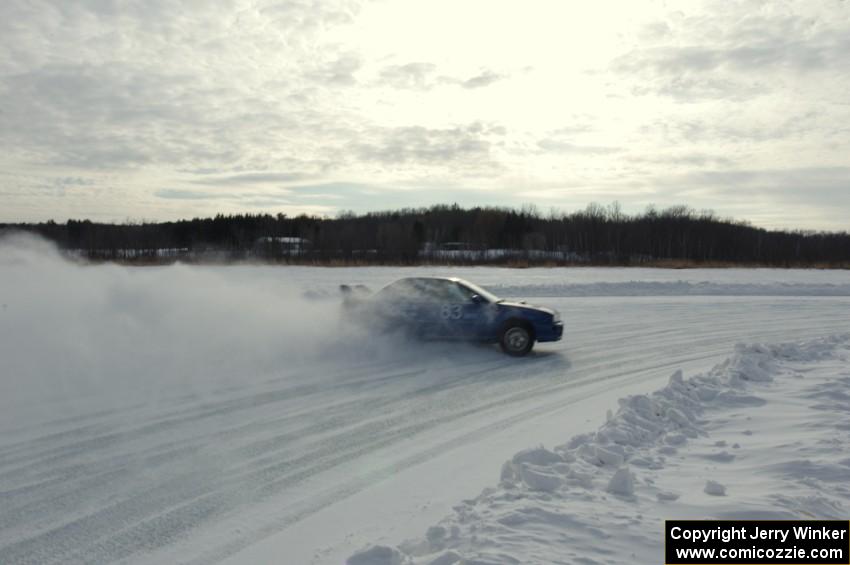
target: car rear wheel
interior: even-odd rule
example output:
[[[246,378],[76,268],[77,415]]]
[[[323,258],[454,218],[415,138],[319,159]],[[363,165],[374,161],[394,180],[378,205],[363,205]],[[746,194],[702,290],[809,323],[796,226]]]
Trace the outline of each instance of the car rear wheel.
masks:
[[[500,345],[502,350],[507,354],[513,356],[523,356],[527,354],[532,350],[534,343],[534,338],[531,330],[527,325],[519,323],[513,323],[507,325],[503,330],[500,339]]]

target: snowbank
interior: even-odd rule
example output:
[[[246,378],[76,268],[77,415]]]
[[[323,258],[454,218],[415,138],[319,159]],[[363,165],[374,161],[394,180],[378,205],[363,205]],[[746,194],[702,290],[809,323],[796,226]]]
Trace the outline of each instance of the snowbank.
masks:
[[[687,378],[677,371],[666,386],[650,394],[621,398],[619,409],[597,431],[576,436],[550,451],[541,446],[521,451],[503,465],[499,484],[456,506],[453,514],[428,530],[424,538],[403,543],[397,548],[376,545],[350,557],[349,565],[409,564],[428,565],[519,563],[655,563],[661,558],[663,520],[673,518],[846,518],[850,500],[850,438],[846,432],[850,427],[850,335],[838,335],[807,342],[776,345],[739,345],[731,357],[708,372]]]

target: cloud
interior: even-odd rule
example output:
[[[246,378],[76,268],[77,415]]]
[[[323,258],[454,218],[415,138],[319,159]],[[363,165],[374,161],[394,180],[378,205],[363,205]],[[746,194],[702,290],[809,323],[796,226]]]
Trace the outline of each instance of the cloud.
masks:
[[[41,187],[49,193],[64,196],[69,192],[77,190],[88,190],[97,185],[97,181],[93,178],[71,177],[50,177],[44,178]]]
[[[739,110],[728,112],[724,115],[711,120],[701,117],[678,119],[658,119],[640,127],[639,131],[643,135],[657,134],[662,136],[667,143],[676,144],[686,143],[696,145],[700,144],[737,143],[746,144],[750,146],[792,139],[801,139],[815,132],[822,142],[843,137],[844,124],[830,123],[830,115],[820,110],[806,108],[799,111],[788,111],[782,116],[771,115],[760,116],[754,112],[749,115]]]
[[[337,196],[346,195],[355,195],[364,194],[380,189],[379,185],[351,182],[326,182],[322,183],[303,185],[296,185],[289,188],[293,194],[301,196],[325,193],[326,194],[333,194]]]
[[[782,75],[789,73],[808,75],[820,72],[850,71],[850,60],[846,55],[850,47],[848,22],[798,14],[751,14],[750,6],[740,7],[730,3],[728,11],[690,16],[670,25],[662,21],[647,25],[642,33],[646,44],[617,57],[611,62],[610,69],[617,74],[639,78],[632,92],[639,95],[654,93],[684,102],[708,99],[748,99],[774,91],[782,86]]]
[[[765,191],[798,201],[812,200],[812,190],[826,198],[839,200],[843,204],[850,205],[850,193],[847,189],[850,184],[850,166],[838,166],[834,167],[812,167],[773,169],[702,170],[688,173],[679,179],[690,186],[708,187],[727,192],[729,196],[733,191],[748,190]]]
[[[471,89],[485,87],[505,78],[504,76],[490,70],[486,70],[481,73],[468,79],[461,81],[460,84],[463,88]]]
[[[608,146],[589,145],[577,144],[562,140],[547,138],[541,140],[537,143],[538,147],[546,152],[559,153],[586,154],[590,155],[607,154],[616,153],[624,150],[618,147]]]
[[[850,72],[850,13],[838,2],[697,2],[669,7],[653,2],[631,4],[612,18],[606,9],[589,9],[581,21],[568,22],[544,2],[522,12],[540,25],[518,26],[514,9],[493,11],[493,25],[479,26],[484,3],[459,10],[450,3],[429,5],[416,14],[382,1],[361,9],[361,0],[84,1],[10,0],[0,3],[0,160],[3,220],[85,217],[121,220],[131,215],[167,219],[263,206],[286,211],[321,201],[361,210],[354,197],[384,210],[395,203],[425,205],[463,195],[467,203],[512,203],[519,189],[556,203],[583,206],[598,189],[629,204],[651,195],[659,202],[719,193],[691,178],[686,186],[703,191],[684,193],[665,180],[702,171],[773,170],[780,166],[813,176],[813,202],[836,198],[833,189],[819,183],[818,169],[847,164]],[[375,196],[341,190],[294,192],[293,185],[327,185],[368,184]],[[735,198],[724,195],[700,205],[720,208]],[[746,178],[728,178],[730,185],[756,191]],[[796,207],[776,211],[795,226]],[[782,185],[782,178],[762,175],[764,182]]]
[[[281,140],[305,137],[304,132],[335,120],[335,108],[324,108],[323,91],[351,86],[360,63],[357,55],[334,45],[323,46],[320,33],[351,21],[358,8],[354,2],[274,2],[176,3],[159,0],[141,3],[62,2],[55,0],[31,2],[11,0],[0,7],[0,72],[0,149],[16,161],[45,166],[108,170],[167,166],[185,169],[271,168],[272,162],[304,162],[317,169],[325,158],[310,150],[280,152]]]
[[[404,89],[424,90],[433,87],[433,76],[436,71],[436,65],[425,62],[413,62],[402,65],[390,65],[383,68],[379,74],[379,79],[381,83],[395,88]]]
[[[437,129],[414,126],[378,129],[372,132],[373,140],[355,144],[353,148],[361,160],[377,162],[386,165],[398,165],[411,164],[449,166],[458,169],[494,169],[499,167],[491,158],[492,138],[504,135],[504,130],[497,126],[487,126],[477,122],[468,125],[442,129]]]
[[[644,163],[656,165],[663,165],[675,167],[699,168],[714,167],[728,167],[734,164],[730,158],[721,155],[705,153],[691,152],[680,152],[668,151],[661,155],[628,155],[624,157],[625,160],[636,163]]]
[[[199,191],[194,191],[179,189],[160,189],[154,193],[156,197],[165,199],[188,200],[203,200],[229,198],[237,198],[239,194],[229,193],[222,193]]]
[[[310,33],[320,32],[334,26],[352,23],[355,17],[360,10],[360,3],[356,1],[344,0],[307,0],[295,1],[283,1],[263,2],[258,12],[268,17],[275,25],[285,29],[299,30]]]
[[[236,105],[225,111],[210,108],[209,103],[216,95],[220,101],[239,96],[234,92],[211,92],[187,76],[162,73],[154,69],[135,69],[113,64],[97,66],[79,64],[45,67],[33,72],[5,77],[0,95],[5,103],[4,112],[0,116],[0,145],[14,153],[25,153],[38,163],[56,163],[102,169],[164,163],[182,165],[207,162],[232,163],[238,160],[240,143],[255,122],[286,129],[290,121],[276,112]],[[220,128],[235,125],[237,120],[242,128],[231,136],[218,135]]]
[[[657,177],[652,184],[663,189],[667,199],[693,203],[720,203],[720,207],[737,213],[741,210],[746,210],[746,218],[769,227],[786,227],[790,225],[812,228],[820,224],[821,229],[847,230],[847,211],[850,207],[850,166],[834,166],[830,167],[795,167],[768,169],[710,169]]]
[[[465,89],[474,89],[488,86],[507,77],[489,69],[483,69],[480,73],[468,78],[460,78],[456,76],[437,75],[438,67],[432,63],[418,61],[400,65],[389,65],[382,68],[379,73],[378,83],[384,85],[399,89],[417,90],[424,91],[429,90],[439,85],[446,85],[459,86]]]
[[[332,61],[321,64],[315,68],[307,71],[304,76],[311,80],[330,87],[347,86],[352,86],[356,84],[357,80],[354,74],[362,67],[362,62],[356,54],[347,53]]]
[[[264,173],[247,173],[218,177],[204,177],[190,181],[195,184],[210,185],[232,185],[261,184],[267,184],[288,183],[303,180],[310,176],[302,173],[284,173],[266,172]]]
[[[285,204],[291,202],[289,191],[261,192],[219,192],[178,189],[160,189],[154,193],[156,197],[164,199],[181,200],[218,200],[249,201],[254,202],[260,200],[267,202],[272,202],[276,205]]]

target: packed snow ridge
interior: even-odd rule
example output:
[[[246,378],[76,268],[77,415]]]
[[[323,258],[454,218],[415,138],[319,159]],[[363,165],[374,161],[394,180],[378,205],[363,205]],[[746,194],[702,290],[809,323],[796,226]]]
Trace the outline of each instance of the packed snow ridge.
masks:
[[[551,450],[539,446],[521,451],[503,465],[499,484],[456,506],[453,514],[427,530],[424,538],[405,542],[396,547],[377,544],[349,557],[348,565],[414,565],[569,563],[658,563],[663,554],[663,520],[677,518],[757,519],[823,518],[846,519],[850,498],[850,335],[836,335],[812,341],[777,345],[738,345],[731,357],[708,372],[686,378],[677,370],[666,386],[650,394],[621,398],[619,409],[595,432],[578,435]]]

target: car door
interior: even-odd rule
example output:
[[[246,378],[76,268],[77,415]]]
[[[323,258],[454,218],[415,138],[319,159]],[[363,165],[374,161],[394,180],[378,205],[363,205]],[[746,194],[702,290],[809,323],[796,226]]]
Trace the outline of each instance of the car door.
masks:
[[[440,337],[442,332],[439,306],[433,290],[429,284],[429,279],[408,278],[392,285],[394,293],[390,309],[392,318],[397,322],[396,327],[409,332],[414,335],[427,338]]]
[[[483,312],[482,304],[473,300],[473,293],[461,286],[455,281],[444,279],[434,279],[429,281],[428,295],[433,299],[433,314],[438,320],[435,337],[448,338],[470,338],[475,337],[479,334],[480,324]]]
[[[452,280],[451,292],[456,297],[452,304],[452,313],[455,317],[459,306],[459,316],[454,318],[454,333],[458,336],[470,339],[479,339],[489,335],[489,327],[492,322],[493,315],[492,306],[482,297],[461,283]]]
[[[380,291],[374,305],[374,313],[377,321],[386,331],[409,330],[417,332],[422,319],[422,312],[427,310],[424,306],[414,281],[410,279],[402,279],[391,284]]]

